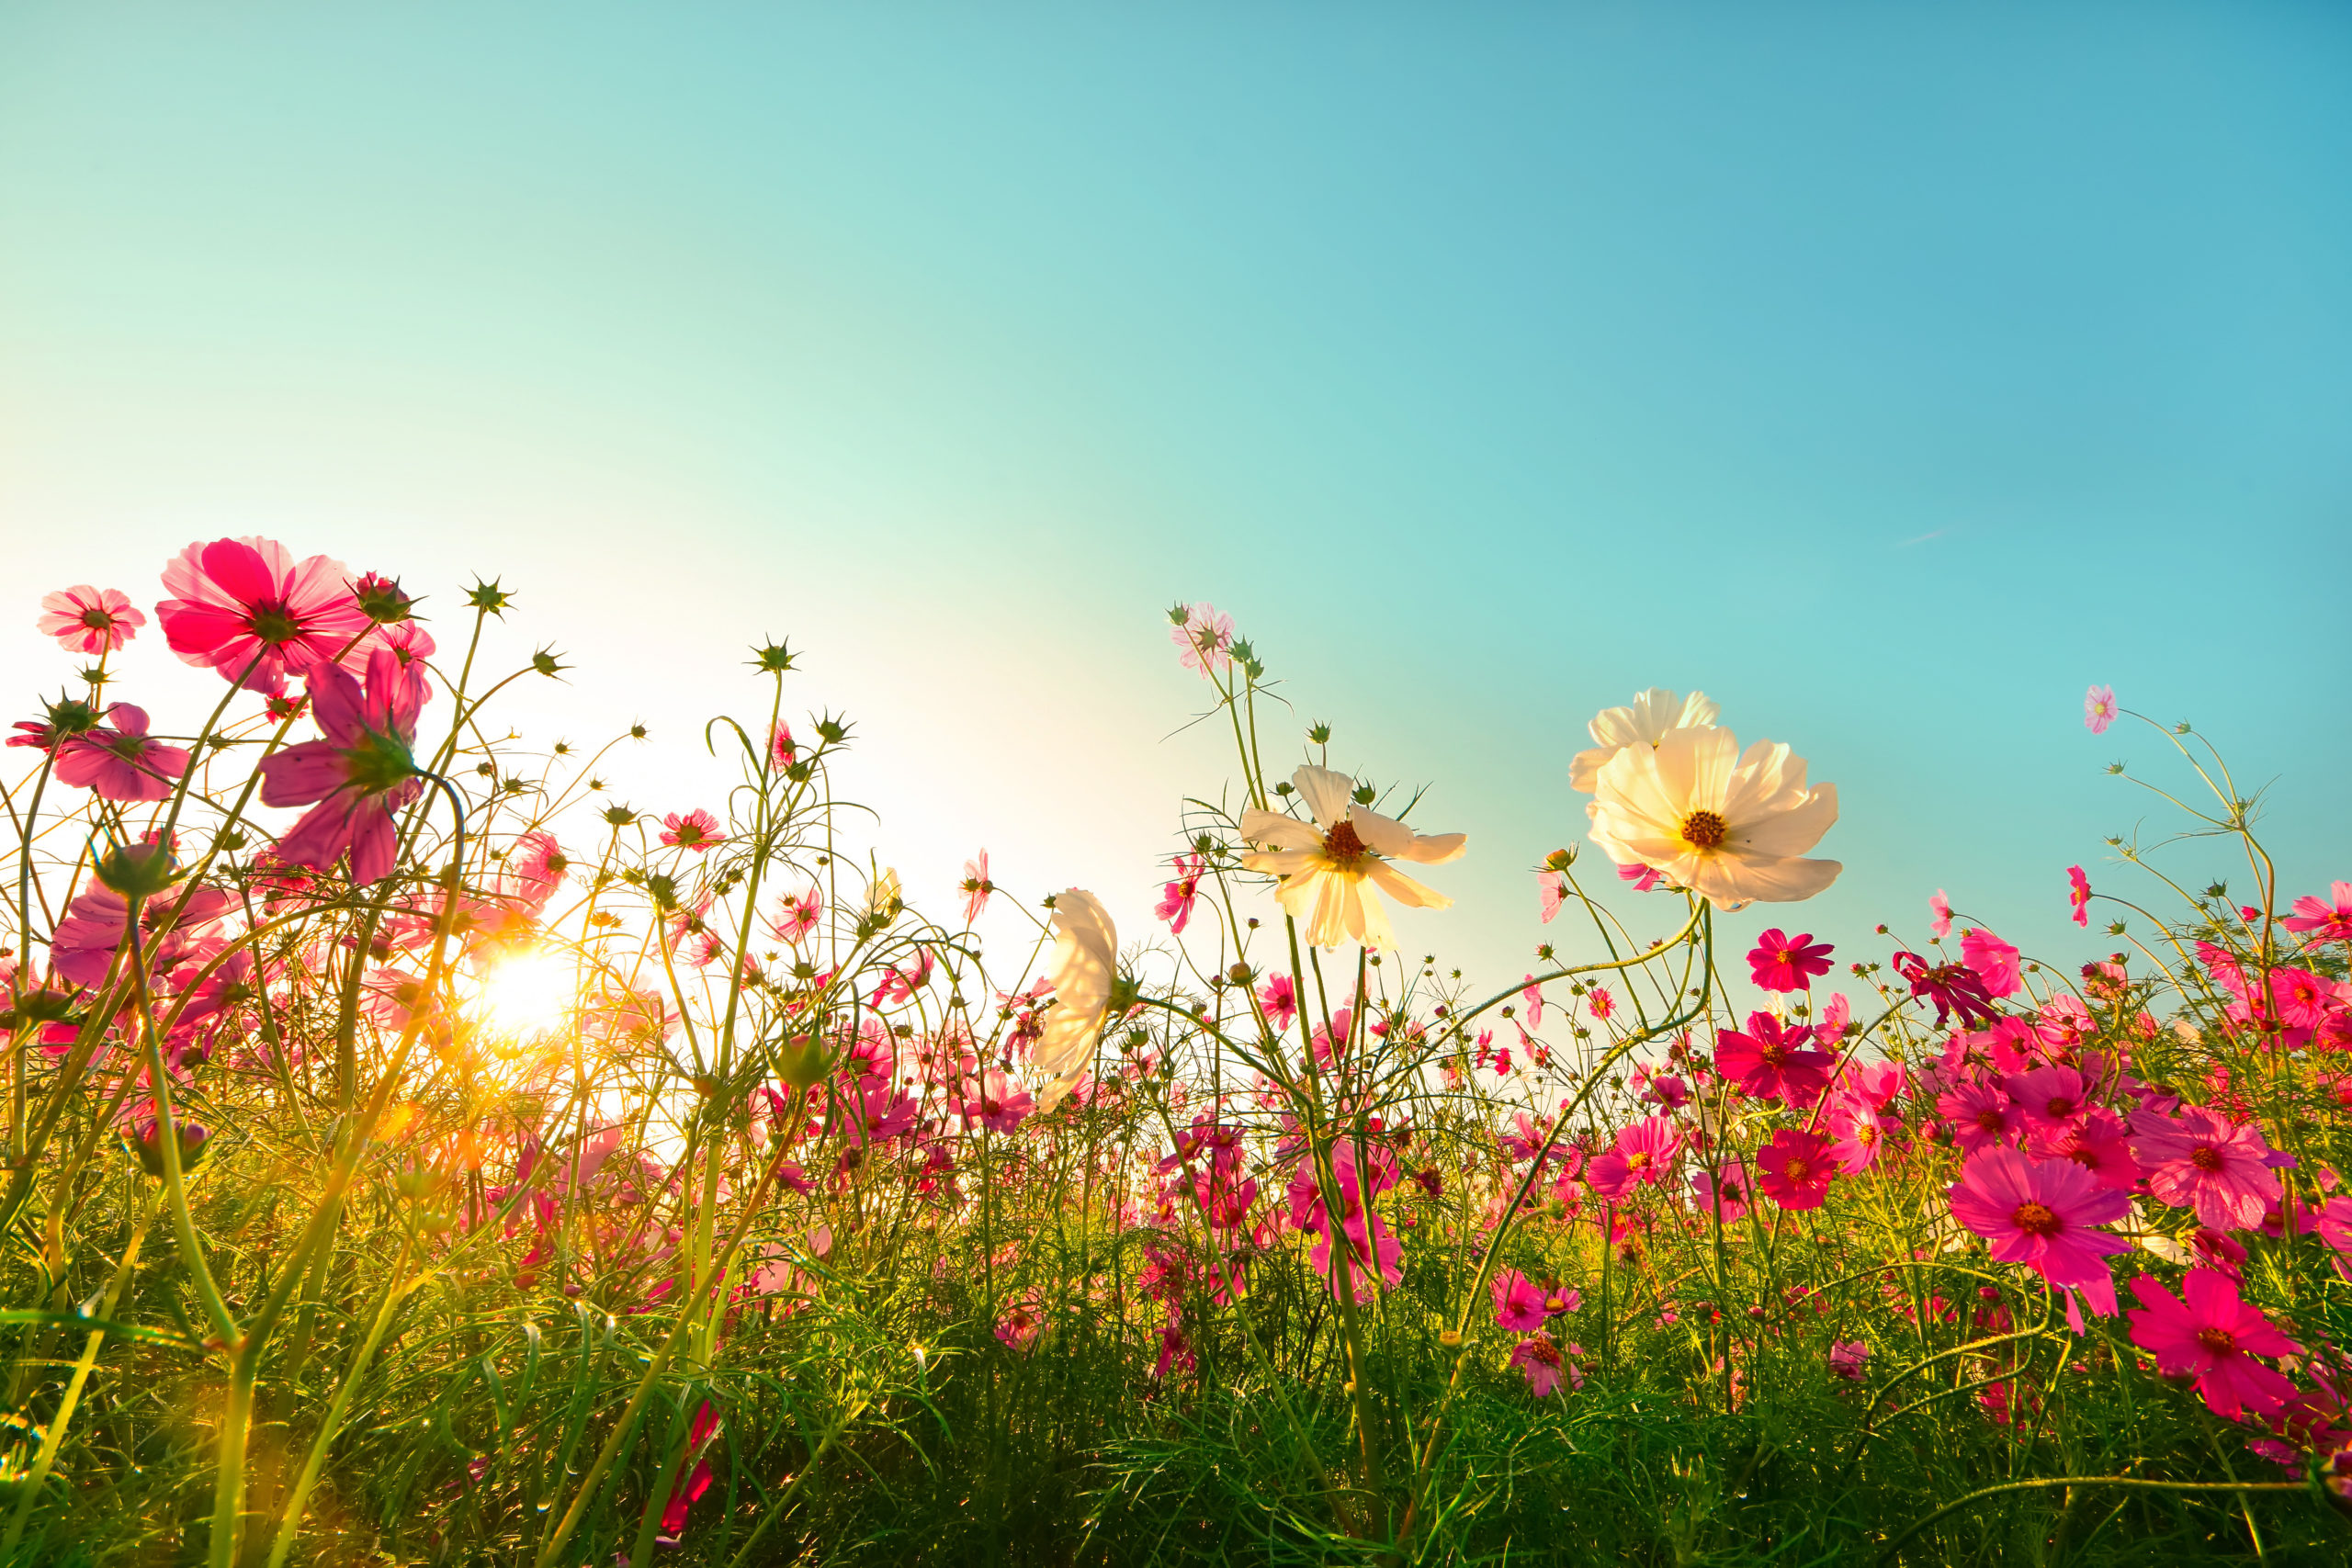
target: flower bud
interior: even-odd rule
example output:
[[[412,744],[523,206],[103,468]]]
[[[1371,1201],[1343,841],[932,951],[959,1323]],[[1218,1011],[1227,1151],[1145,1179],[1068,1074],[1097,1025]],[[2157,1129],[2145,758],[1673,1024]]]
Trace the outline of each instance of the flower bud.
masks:
[[[164,1174],[158,1122],[151,1119],[140,1123],[131,1145],[144,1170],[152,1177],[161,1179]],[[179,1164],[184,1172],[199,1164],[208,1151],[209,1134],[201,1124],[182,1121],[176,1127]]]
[[[403,591],[398,581],[374,573],[367,573],[352,583],[352,590],[360,608],[373,621],[380,625],[399,623],[410,619],[413,598]]]
[[[175,862],[167,845],[151,842],[112,848],[99,858],[95,872],[101,885],[127,898],[142,899],[153,897],[169,889],[176,877]]]
[[[797,1090],[805,1091],[825,1077],[834,1065],[820,1041],[811,1035],[787,1039],[776,1051],[776,1066],[781,1077]]]

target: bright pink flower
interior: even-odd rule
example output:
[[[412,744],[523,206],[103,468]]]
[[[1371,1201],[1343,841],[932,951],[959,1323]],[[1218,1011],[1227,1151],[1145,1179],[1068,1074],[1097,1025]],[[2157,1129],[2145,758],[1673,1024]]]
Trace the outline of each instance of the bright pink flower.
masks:
[[[772,728],[768,741],[769,756],[774,769],[779,772],[791,768],[797,761],[797,744],[788,726],[779,721]]]
[[[2030,1142],[2030,1152],[2041,1158],[2065,1158],[2091,1173],[2105,1188],[2127,1192],[2135,1190],[2143,1175],[2129,1148],[2123,1121],[2109,1110],[2094,1109],[2076,1125],[2037,1129]]]
[[[1746,1216],[1751,1199],[1749,1184],[1744,1166],[1737,1160],[1729,1161],[1719,1172],[1698,1171],[1690,1179],[1690,1184],[1698,1194],[1702,1210],[1719,1212],[1721,1222],[1727,1226],[1736,1224]]]
[[[726,840],[716,818],[707,809],[697,808],[686,813],[669,813],[663,818],[663,830],[659,836],[660,843],[705,852]]]
[[[2131,1250],[2130,1241],[2097,1228],[2125,1217],[2131,1204],[2127,1194],[2104,1189],[2089,1172],[2065,1161],[2037,1162],[2020,1151],[1993,1147],[1969,1156],[1960,1179],[1948,1190],[1951,1213],[1959,1222],[1986,1240],[1995,1260],[2027,1264],[2057,1287],[2112,1287],[2106,1257]]]
[[[1841,1098],[1832,1103],[1828,1119],[1833,1140],[1830,1151],[1842,1173],[1858,1174],[1872,1167],[1880,1157],[1889,1121],[1877,1108],[1863,1100]]]
[[[967,926],[977,920],[995,889],[989,875],[989,857],[986,849],[981,849],[974,859],[966,863],[960,891],[965,895],[964,918]]]
[[[1995,1015],[1990,994],[1980,974],[1965,963],[1931,965],[1920,955],[1906,951],[1894,953],[1891,963],[1911,985],[1913,997],[1932,999],[1937,1009],[1936,1027],[1942,1028],[1949,1015],[1958,1012],[1963,1027],[1991,1021]]]
[[[1023,1300],[1009,1303],[995,1325],[995,1336],[1011,1349],[1024,1353],[1033,1348],[1042,1330],[1044,1323],[1042,1313],[1035,1302]]]
[[[54,752],[56,775],[62,783],[90,789],[103,798],[119,801],[160,801],[168,798],[190,762],[189,751],[148,739],[149,717],[143,709],[130,704],[114,704],[107,712],[113,728],[96,728],[61,742]]]
[[[1681,1145],[1681,1134],[1668,1116],[1656,1115],[1622,1128],[1611,1149],[1591,1160],[1587,1179],[1594,1192],[1612,1201],[1623,1198],[1638,1185],[1661,1183],[1666,1179]]]
[[[1566,1374],[1575,1387],[1581,1387],[1582,1372],[1573,1360],[1565,1359],[1561,1350],[1546,1335],[1537,1334],[1520,1341],[1511,1351],[1509,1365],[1523,1373],[1532,1394],[1538,1398],[1547,1397],[1558,1390]],[[1569,1347],[1571,1352],[1577,1352],[1580,1348]]]
[[[100,590],[85,583],[44,595],[38,628],[42,634],[56,637],[65,650],[85,654],[112,652],[125,645],[147,619],[123,593],[115,590]]]
[[[2085,699],[2084,711],[2086,728],[2095,735],[2103,734],[2120,712],[2111,685],[2094,684],[2088,688]]]
[[[421,673],[401,666],[393,654],[379,648],[369,654],[365,685],[333,663],[313,663],[306,678],[313,716],[325,739],[296,744],[261,761],[262,802],[273,807],[317,803],[278,841],[276,853],[287,864],[329,869],[347,849],[353,883],[368,885],[390,874],[397,861],[398,835],[393,815],[424,788],[411,750],[424,692]]]
[[[1276,1032],[1285,1032],[1295,1021],[1298,1010],[1293,976],[1283,974],[1274,974],[1258,990],[1258,998],[1270,1024]]]
[[[257,536],[192,544],[164,568],[163,584],[175,597],[163,601],[156,609],[169,646],[186,663],[216,671],[248,689],[275,696],[283,693],[288,674],[304,674],[319,663],[341,659],[373,625],[351,589],[347,567],[322,554],[296,562],[281,545]]]
[[[1995,998],[2010,997],[2020,988],[2019,951],[1988,931],[1972,928],[1962,934],[1962,948],[1963,962],[1980,977],[1988,995]]]
[[[1647,892],[1658,886],[1661,880],[1659,873],[1651,867],[1637,863],[1619,865],[1615,869],[1621,880],[1632,884],[1635,892]]]
[[[2217,1230],[2244,1229],[2258,1224],[2267,1206],[2278,1201],[2281,1190],[2271,1167],[2275,1154],[2255,1123],[2235,1124],[2210,1107],[2188,1106],[2177,1122],[2143,1110],[2132,1114],[2131,1147],[2145,1169],[2150,1193],[2170,1206],[2191,1208],[2203,1225]]]
[[[1757,1152],[1758,1188],[1785,1209],[1804,1211],[1820,1208],[1837,1172],[1827,1139],[1785,1127],[1773,1134]]]
[[[1549,923],[1555,919],[1565,903],[1567,896],[1567,886],[1565,877],[1547,869],[1537,873],[1540,917],[1543,923]]]
[[[976,1079],[965,1082],[956,1109],[967,1127],[976,1123],[1000,1134],[1011,1134],[1035,1109],[1035,1100],[1029,1091],[1001,1070],[991,1068]]]
[[[1547,1280],[1541,1290],[1544,1310],[1547,1317],[1573,1314],[1581,1308],[1580,1292],[1566,1286],[1556,1280]]]
[[[1185,929],[1198,896],[1199,886],[1206,868],[1205,857],[1179,855],[1174,860],[1175,879],[1164,884],[1162,897],[1155,909],[1156,915],[1169,924],[1172,933],[1181,934]]]
[[[1179,649],[1182,664],[1206,678],[1231,664],[1229,650],[1234,641],[1234,626],[1231,618],[1204,602],[1183,608],[1181,615],[1171,612],[1171,638]]]
[[[2069,901],[2073,910],[2072,918],[2078,926],[2087,927],[2087,906],[2092,895],[2090,886],[2082,867],[2076,865],[2068,867],[2070,885]]]
[[[2074,1067],[2052,1066],[2008,1076],[2004,1088],[2023,1115],[2030,1131],[2045,1135],[2070,1130],[2083,1122],[2089,1111],[2088,1092],[2082,1073]]]
[[[2294,912],[2281,921],[2288,930],[2305,934],[2307,942],[2352,942],[2352,882],[2339,881],[2333,882],[2329,901],[2310,894],[2295,899]]]
[[[1951,1124],[1955,1139],[1964,1155],[2008,1143],[2022,1133],[2023,1118],[2013,1101],[1988,1084],[1965,1081],[1942,1093],[1938,1100],[1938,1111]]]
[[[1952,921],[1951,906],[1945,890],[1939,887],[1929,900],[1931,935],[1938,940],[1948,938],[1951,932]]]
[[[1606,1021],[1615,1010],[1615,1004],[1611,993],[1604,987],[1593,987],[1587,994],[1587,1008],[1594,1021]]]
[[[1833,1375],[1844,1381],[1860,1382],[1863,1380],[1870,1353],[1868,1344],[1860,1340],[1834,1342],[1827,1355],[1827,1363]]]
[[[508,852],[505,865],[523,898],[535,910],[542,909],[562,885],[568,874],[569,861],[554,835],[543,830],[530,830],[519,836]]]
[[[2280,967],[2271,972],[2270,984],[2276,1013],[2291,1029],[2315,1029],[2321,1025],[2331,1012],[2343,1007],[2333,985],[2308,970],[2297,967]]]
[[[1536,983],[1532,975],[1524,976],[1524,984],[1521,995],[1524,1010],[1525,1027],[1532,1029],[1540,1027],[1544,1010],[1544,1000],[1540,985]]]
[[[1509,1331],[1524,1335],[1542,1327],[1546,1316],[1544,1295],[1521,1269],[1507,1269],[1498,1270],[1489,1282],[1498,1325]]]
[[[1811,933],[1802,933],[1792,939],[1777,927],[1764,931],[1747,955],[1756,986],[1769,991],[1785,993],[1808,989],[1812,977],[1827,974],[1831,966],[1831,944],[1813,942]]]
[[[799,943],[820,922],[823,907],[822,887],[813,886],[797,897],[786,897],[779,914],[769,927],[779,939],[794,944]]]
[[[1751,1012],[1747,1032],[1726,1030],[1720,1032],[1713,1057],[1717,1071],[1751,1096],[1768,1100],[1785,1097],[1792,1105],[1802,1109],[1815,1103],[1826,1085],[1834,1059],[1826,1053],[1808,1048],[1815,1041],[1811,1028],[1785,1024],[1768,1012]]]
[[[2216,1270],[2198,1267],[2187,1273],[2182,1298],[2176,1298],[2153,1278],[2143,1275],[2132,1286],[2143,1306],[2128,1312],[2133,1343],[2154,1353],[2160,1374],[2192,1379],[2213,1413],[2233,1420],[2248,1408],[2264,1416],[2279,1408],[2295,1392],[2288,1378],[2252,1359],[2300,1355],[2302,1348],[2274,1326],[2258,1309],[2242,1301],[2235,1283]]]
[[[674,1546],[682,1537],[692,1505],[711,1487],[714,1474],[707,1459],[699,1454],[718,1428],[720,1416],[713,1403],[704,1401],[691,1427],[685,1453],[698,1458],[693,1470],[675,1483],[662,1516],[661,1539]]]

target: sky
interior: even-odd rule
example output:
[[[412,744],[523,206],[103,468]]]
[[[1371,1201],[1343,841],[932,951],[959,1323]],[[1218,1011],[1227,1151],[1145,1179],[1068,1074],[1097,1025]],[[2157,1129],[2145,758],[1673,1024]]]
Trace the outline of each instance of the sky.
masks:
[[[1883,958],[1880,921],[1917,942],[1932,891],[2035,952],[2073,963],[2113,944],[2065,924],[2065,867],[2145,897],[2104,837],[2171,831],[2171,807],[2103,771],[2114,760],[2177,788],[2162,737],[2082,728],[2085,686],[2211,737],[2265,806],[2288,897],[2348,875],[2346,584],[2352,558],[2352,10],[2326,5],[1030,5],[0,6],[0,680],[27,711],[75,664],[30,633],[41,592],[85,581],[153,603],[163,561],[193,540],[254,533],[403,579],[447,633],[476,573],[515,591],[504,656],[552,643],[577,667],[508,710],[526,736],[592,740],[641,718],[654,739],[612,769],[623,797],[656,811],[718,803],[697,737],[708,714],[760,707],[747,648],[780,637],[806,654],[786,702],[857,720],[842,778],[915,898],[942,910],[974,849],[1022,896],[1084,885],[1141,937],[1185,798],[1225,789],[1231,763],[1167,637],[1170,603],[1206,600],[1233,615],[1283,685],[1269,745],[1329,721],[1335,766],[1427,791],[1415,826],[1469,833],[1468,857],[1428,874],[1456,907],[1399,918],[1402,938],[1477,975],[1515,979],[1541,939],[1531,868],[1585,826],[1566,772],[1591,715],[1648,685],[1705,689],[1740,738],[1787,740],[1840,791],[1839,882],[1810,905],[1729,917],[1736,937],[1778,923]],[[216,691],[149,633],[115,693],[185,727]],[[2245,874],[2201,841],[2166,852],[2181,882]]]

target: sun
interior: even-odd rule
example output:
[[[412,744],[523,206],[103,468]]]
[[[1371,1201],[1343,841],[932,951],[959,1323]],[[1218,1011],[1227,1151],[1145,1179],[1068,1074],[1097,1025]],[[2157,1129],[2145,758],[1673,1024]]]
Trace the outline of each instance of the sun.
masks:
[[[576,964],[568,954],[540,947],[514,951],[498,959],[484,976],[479,1001],[488,1024],[500,1032],[521,1036],[537,1035],[560,1027],[573,1005],[578,987]]]

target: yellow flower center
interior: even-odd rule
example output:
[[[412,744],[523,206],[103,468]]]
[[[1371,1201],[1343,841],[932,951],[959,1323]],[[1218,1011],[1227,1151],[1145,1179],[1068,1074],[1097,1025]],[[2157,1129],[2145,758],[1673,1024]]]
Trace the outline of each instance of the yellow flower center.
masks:
[[[1370,855],[1351,820],[1343,819],[1329,829],[1324,837],[1323,851],[1324,857],[1340,869],[1356,870]]]
[[[2061,1229],[2059,1218],[2052,1209],[2039,1202],[2028,1201],[2013,1210],[2013,1222],[2020,1231],[2030,1235],[2043,1236],[2054,1234]]]
[[[1701,809],[1690,812],[1684,818],[1679,829],[1681,838],[1696,849],[1710,850],[1722,845],[1727,834],[1727,824],[1720,815],[1713,811]]]

